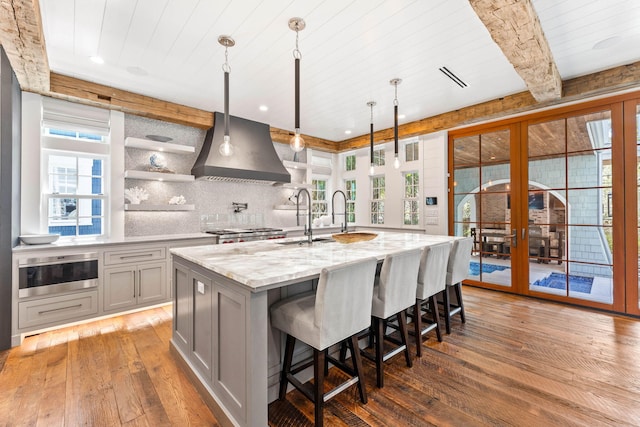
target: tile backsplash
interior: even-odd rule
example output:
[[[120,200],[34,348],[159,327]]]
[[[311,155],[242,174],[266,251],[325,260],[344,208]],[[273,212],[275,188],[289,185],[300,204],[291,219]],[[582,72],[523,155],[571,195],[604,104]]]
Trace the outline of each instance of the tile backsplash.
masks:
[[[195,204],[194,211],[129,211],[125,213],[125,236],[192,233],[202,231],[202,217],[217,214],[225,218],[229,224],[281,227],[296,226],[295,211],[274,211],[274,205],[281,204],[288,199],[293,190],[266,184],[254,184],[197,180],[193,182],[165,182],[130,179],[126,179],[125,184],[126,188],[138,186],[147,190],[150,198],[142,203],[157,204],[167,204],[170,197],[183,195],[187,204]],[[158,135],[172,138],[171,143],[195,146],[195,153],[184,154],[162,153],[167,163],[167,168],[179,174],[189,174],[202,146],[206,131],[199,129],[126,114],[125,119],[125,136],[143,138],[149,135]],[[131,148],[125,148],[125,170],[147,170],[150,163],[150,157],[154,151]],[[281,158],[289,160],[293,159],[293,153],[286,144],[273,143]],[[239,213],[233,213],[232,202],[248,204],[247,209]]]

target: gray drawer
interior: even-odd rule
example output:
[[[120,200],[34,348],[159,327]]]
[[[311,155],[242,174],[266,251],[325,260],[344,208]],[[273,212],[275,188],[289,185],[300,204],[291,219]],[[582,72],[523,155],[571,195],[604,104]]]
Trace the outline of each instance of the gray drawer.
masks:
[[[157,260],[166,260],[166,247],[152,247],[150,248],[130,249],[115,251],[105,251],[104,256],[104,265],[110,265],[128,263],[136,263]]]
[[[28,328],[38,326],[44,327],[66,321],[83,318],[90,315],[96,315],[98,312],[98,290],[65,295],[21,302],[17,305],[19,314],[18,325],[19,329]]]

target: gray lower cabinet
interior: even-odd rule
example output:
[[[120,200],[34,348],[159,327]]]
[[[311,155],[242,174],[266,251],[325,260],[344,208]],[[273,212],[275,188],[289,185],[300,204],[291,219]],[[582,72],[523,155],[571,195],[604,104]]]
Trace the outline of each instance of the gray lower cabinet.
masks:
[[[247,334],[247,318],[248,296],[226,283],[228,279],[218,275],[214,275],[194,264],[174,258],[173,263],[174,302],[173,343],[181,351],[200,378],[212,389],[216,396],[241,424],[247,419],[246,407],[248,399],[246,362],[248,355],[246,338]]]
[[[95,290],[91,291],[85,291],[72,294],[36,299],[26,301],[18,303],[18,327],[22,329],[27,328],[43,326],[47,326],[65,321],[69,321],[78,320],[98,313],[98,291]]]
[[[119,310],[127,308],[155,303],[160,303],[168,299],[166,268],[166,262],[157,262],[155,263],[132,264],[110,267],[105,267],[103,273],[103,307],[104,311]]]

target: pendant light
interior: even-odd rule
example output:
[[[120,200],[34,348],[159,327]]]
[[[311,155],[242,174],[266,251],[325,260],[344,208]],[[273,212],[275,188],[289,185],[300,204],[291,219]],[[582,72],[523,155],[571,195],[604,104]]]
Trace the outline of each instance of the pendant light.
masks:
[[[371,112],[370,127],[370,164],[369,175],[372,176],[374,175],[374,135],[373,112],[373,108],[377,103],[374,101],[370,101],[366,103],[370,108]]]
[[[395,96],[393,104],[394,104],[394,152],[395,156],[393,165],[395,169],[399,169],[400,165],[399,157],[398,152],[398,144],[399,146],[398,137],[398,107],[397,90],[397,86],[403,81],[399,78],[395,78],[390,81],[390,84],[394,86],[395,92]]]
[[[305,28],[306,24],[302,18],[294,17],[289,20],[288,25],[290,29],[296,32],[296,44],[293,52],[293,56],[295,60],[295,134],[290,140],[290,147],[295,152],[301,152],[305,147],[305,142],[300,133],[300,67],[301,53],[298,48],[299,32]]]
[[[233,155],[233,146],[230,141],[229,128],[229,81],[230,67],[228,63],[228,48],[235,46],[235,41],[230,36],[222,35],[218,37],[218,42],[225,47],[225,62],[222,67],[224,74],[224,135],[223,142],[219,147],[219,152],[222,156],[227,157]]]

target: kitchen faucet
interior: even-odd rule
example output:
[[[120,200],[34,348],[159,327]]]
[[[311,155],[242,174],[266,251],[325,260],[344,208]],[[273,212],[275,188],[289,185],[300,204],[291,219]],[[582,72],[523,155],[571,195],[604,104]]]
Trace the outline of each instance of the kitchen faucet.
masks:
[[[299,199],[302,192],[306,193],[308,197],[308,227],[306,224],[305,227],[304,235],[308,237],[308,243],[311,244],[313,240],[312,235],[312,223],[311,198],[310,194],[307,189],[303,188],[299,190],[299,191],[296,197],[296,215],[297,225],[300,225],[299,213],[300,203]]]
[[[344,223],[341,223],[341,232],[347,233],[347,198],[345,193],[341,190],[335,190],[332,196],[332,223],[335,224],[334,198],[337,193],[343,194],[342,195],[344,199],[344,211],[342,214],[344,217]]]

